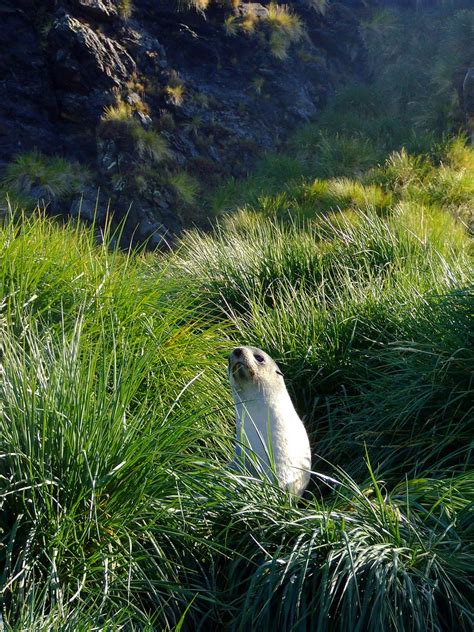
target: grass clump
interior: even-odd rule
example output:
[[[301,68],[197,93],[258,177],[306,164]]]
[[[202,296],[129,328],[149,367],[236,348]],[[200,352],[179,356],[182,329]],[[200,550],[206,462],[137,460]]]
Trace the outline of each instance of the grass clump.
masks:
[[[36,151],[18,155],[12,162],[7,165],[5,174],[1,181],[3,192],[11,196],[24,204],[30,209],[40,202],[47,204],[53,201],[82,191],[91,178],[89,170],[85,167],[76,162],[72,162],[58,156],[48,156]]]
[[[225,31],[228,36],[237,36],[240,32],[248,36],[252,36],[256,34],[256,30],[260,20],[256,12],[255,7],[251,4],[238,5],[239,10],[239,14],[234,14],[230,15],[224,20],[224,27]]]
[[[413,513],[416,495],[384,494],[383,485],[373,477],[368,488],[362,489],[341,472],[337,478],[340,502],[344,497],[349,501],[344,510],[334,508],[323,510],[317,505],[305,510],[287,510],[283,521],[272,521],[272,527],[263,532],[258,550],[247,545],[244,559],[233,566],[229,583],[235,586],[245,582],[245,598],[239,601],[240,614],[231,629],[245,629],[251,621],[261,629],[268,630],[277,625],[283,629],[294,629],[302,619],[310,629],[330,630],[337,620],[337,629],[351,631],[355,620],[360,621],[365,629],[376,630],[382,621],[392,621],[395,629],[422,629],[426,625],[447,629],[456,619],[464,630],[469,628],[470,615],[465,606],[467,594],[472,586],[468,573],[469,554],[457,555],[454,548],[463,534],[462,523],[467,516],[469,500],[467,496],[452,523],[442,513],[456,493],[456,483],[462,488],[467,481],[457,480],[437,511],[434,505],[425,506],[422,511]],[[250,508],[240,519],[250,533],[270,519],[271,507]],[[425,480],[419,486],[427,491],[436,489],[435,481]],[[426,536],[433,527],[438,529],[439,539],[427,540]],[[284,545],[275,546],[274,531],[285,537]],[[452,567],[445,554],[448,550],[454,557]],[[431,521],[430,509],[436,513]]]
[[[197,452],[192,448],[212,428],[212,415],[198,422],[184,410],[201,409],[192,386],[198,380],[221,382],[213,368],[207,373],[198,359],[204,339],[215,348],[228,347],[220,333],[204,324],[200,334],[189,301],[175,295],[173,286],[146,256],[131,257],[95,244],[93,234],[75,226],[62,227],[45,218],[33,218],[1,227],[2,359],[1,399],[2,403],[2,453],[10,455],[2,460],[2,528],[8,535],[8,561],[5,548],[1,554],[5,572],[2,588],[6,601],[4,616],[7,624],[22,620],[28,601],[36,618],[42,612],[56,612],[60,622],[69,610],[80,611],[94,622],[114,617],[136,624],[151,619],[159,628],[175,626],[188,602],[185,575],[192,573],[186,551],[192,549],[191,541],[178,544],[171,534],[181,530],[180,519],[175,522],[174,502],[179,504],[176,480],[184,480],[172,464],[176,457],[191,477]],[[181,552],[178,558],[172,551],[176,544]],[[189,419],[184,423],[176,421],[182,414]],[[181,448],[188,457],[179,460]]]
[[[178,172],[169,176],[168,181],[171,186],[175,191],[179,199],[186,204],[191,205],[196,203],[200,188],[197,180],[189,174],[185,172]]]
[[[155,130],[151,128],[144,128],[140,122],[134,115],[134,110],[128,103],[118,100],[116,104],[105,108],[102,118],[101,133],[107,136],[110,136],[126,143],[127,139],[132,144],[140,159],[150,159],[154,162],[161,162],[169,159],[172,155],[166,139]]]
[[[243,180],[230,179],[213,192],[209,203],[213,213],[217,215],[237,209],[243,205],[255,203],[260,197],[273,195],[283,191],[295,181],[300,181],[311,172],[297,157],[291,155],[272,153],[267,153],[259,162],[254,172],[247,178]]]
[[[474,174],[474,170],[456,169],[446,166],[441,166],[432,176],[427,183],[427,193],[432,200],[442,206],[450,206],[457,207],[471,204],[474,198],[474,183],[473,178]]]
[[[186,9],[193,9],[197,11],[204,12],[208,7],[210,3],[210,0],[179,0],[179,4]]]
[[[172,104],[178,107],[182,105],[183,103],[186,91],[184,83],[178,75],[175,72],[170,78],[168,85],[164,89],[164,93],[168,101]]]
[[[126,122],[130,121],[133,117],[133,110],[131,106],[127,103],[119,99],[114,105],[106,106],[102,118],[103,121],[111,121]]]
[[[372,181],[379,183],[387,189],[391,189],[401,194],[415,188],[421,188],[431,169],[430,163],[423,156],[411,155],[403,147],[401,151],[390,154],[382,168],[375,169],[369,173],[366,179]]]
[[[288,202],[284,205],[286,212],[295,217],[311,218],[320,213],[327,213],[331,211],[355,209],[371,209],[382,215],[388,213],[393,203],[393,197],[389,191],[385,191],[378,185],[364,185],[348,178],[336,178],[328,180],[318,179],[311,183],[288,188]]]
[[[382,621],[391,621],[393,628],[421,630],[427,625],[447,629],[457,621],[466,630],[471,616],[465,607],[467,594],[472,586],[468,576],[469,555],[458,556],[454,552],[462,532],[445,518],[440,520],[447,530],[443,533],[439,523],[439,539],[428,540],[429,508],[413,516],[410,496],[386,498],[381,485],[374,480],[369,489],[362,490],[345,476],[340,489],[341,495],[351,493],[351,505],[344,511],[304,513],[296,511],[287,518],[286,525],[274,524],[273,529],[281,528],[287,537],[285,545],[276,548],[272,547],[270,533],[260,544],[263,552],[259,560],[254,551],[246,551],[254,564],[242,610],[243,615],[234,629],[244,629],[251,621],[261,629],[268,630],[277,623],[282,629],[293,629],[303,619],[310,629],[330,630],[335,619],[339,630],[352,630],[356,619],[366,630],[376,630]],[[242,577],[242,565],[237,565],[232,580],[237,584]],[[448,550],[454,555],[452,567],[445,554]],[[466,506],[457,516],[462,520],[466,515]],[[430,481],[425,481],[426,488],[430,489]]]
[[[362,136],[332,135],[320,130],[316,131],[316,137],[313,136],[313,131],[310,127],[298,133],[294,141],[295,146],[299,147],[298,155],[302,161],[309,165],[314,174],[322,177],[360,175],[378,163],[383,156],[378,146],[369,139]]]
[[[302,22],[298,15],[291,11],[288,5],[280,5],[272,1],[266,8],[265,14],[257,15],[255,7],[251,4],[239,6],[239,14],[229,15],[224,22],[224,27],[227,35],[236,36],[241,33],[256,38],[264,42],[274,57],[280,60],[286,59],[291,45],[298,42],[303,38],[304,30]]]
[[[133,8],[132,0],[119,0],[118,4],[118,8],[120,16],[125,20],[128,20],[131,16]]]
[[[175,106],[181,106],[183,102],[185,94],[185,90],[184,86],[180,84],[181,85],[170,85],[166,86],[164,90],[168,100]]]
[[[300,18],[289,10],[288,6],[284,5],[279,5],[273,2],[268,5],[268,12],[266,21],[270,29],[269,45],[271,53],[278,59],[285,59],[288,54],[288,50],[291,44],[299,41],[303,36],[304,31]]]
[[[136,151],[141,158],[147,157],[151,159],[155,162],[161,162],[170,158],[172,154],[166,139],[153,129],[146,129],[137,123],[131,127],[131,134],[135,142]]]

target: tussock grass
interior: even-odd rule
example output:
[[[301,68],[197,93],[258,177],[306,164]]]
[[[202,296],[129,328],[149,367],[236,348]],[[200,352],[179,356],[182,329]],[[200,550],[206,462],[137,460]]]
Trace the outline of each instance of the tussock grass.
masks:
[[[176,81],[175,83],[171,83],[164,88],[164,92],[169,102],[178,107],[182,105],[184,100],[186,90],[184,84],[180,82]]]
[[[136,150],[139,156],[143,158],[147,157],[151,158],[154,162],[161,162],[171,157],[172,153],[169,147],[167,140],[156,131],[152,129],[145,129],[138,124],[132,125],[131,132],[132,136],[135,142]]]
[[[65,623],[69,611],[79,610],[95,624],[119,611],[119,620],[139,622],[152,621],[159,627],[174,627],[194,595],[186,576],[201,572],[190,568],[187,559],[194,538],[180,544],[171,535],[182,531],[177,482],[194,476],[200,459],[209,459],[211,443],[221,448],[224,461],[230,444],[220,437],[226,424],[222,411],[228,409],[228,395],[217,367],[225,362],[223,352],[229,345],[223,332],[193,315],[192,305],[156,265],[155,259],[128,255],[94,244],[93,234],[78,227],[62,227],[40,216],[2,227],[2,254],[1,403],[2,531],[8,535],[1,556],[4,569],[2,588],[7,622],[22,621],[25,603],[31,602],[32,617],[52,611]],[[206,413],[193,386],[202,381],[221,393]],[[222,359],[213,363],[209,345]]]
[[[168,181],[169,183],[175,191],[179,199],[186,204],[191,205],[196,203],[197,197],[200,189],[198,181],[191,175],[185,172],[177,172],[177,173],[170,175]]]
[[[283,220],[292,218],[297,219],[310,219],[321,214],[326,214],[332,211],[356,209],[371,209],[382,215],[387,214],[391,209],[393,202],[392,192],[384,190],[379,186],[371,184],[367,185],[347,178],[336,178],[331,180],[317,179],[312,182],[287,185],[286,190],[274,196],[259,197],[255,203],[248,206],[248,208],[266,217],[278,217]]]
[[[130,18],[133,10],[133,7],[132,0],[119,0],[118,5],[119,12],[122,19],[127,20]]]
[[[118,100],[115,105],[105,106],[102,118],[103,121],[112,121],[127,122],[132,119],[133,115],[133,110],[131,106],[127,103],[121,100]]]
[[[334,135],[318,130],[315,136],[311,127],[301,131],[297,134],[294,143],[299,147],[297,154],[301,160],[310,166],[313,173],[322,177],[359,175],[378,163],[384,155],[374,142],[362,136],[351,136],[338,133]]]
[[[5,624],[38,630],[63,625],[96,627],[113,618],[119,625],[171,629],[183,618],[185,629],[228,627],[247,630],[250,618],[261,627],[325,626],[336,616],[339,628],[349,630],[357,618],[368,629],[409,622],[416,607],[414,630],[428,626],[469,628],[473,533],[469,523],[472,479],[472,296],[466,232],[448,212],[411,201],[400,202],[389,215],[352,209],[291,224],[246,211],[226,220],[213,235],[187,234],[177,252],[160,258],[142,253],[123,253],[95,243],[92,232],[77,225],[61,226],[42,216],[12,220],[1,227],[2,355],[1,476]],[[259,344],[278,359],[311,434],[316,472],[309,496],[299,507],[273,486],[253,484],[223,470],[231,452],[232,409],[225,372],[225,355],[237,341]]]
[[[258,529],[261,534],[257,548],[248,540],[246,559],[233,565],[229,585],[245,585],[245,597],[237,602],[243,614],[234,619],[230,629],[242,630],[253,624],[266,631],[277,625],[284,629],[332,629],[335,620],[339,630],[352,630],[356,620],[364,629],[374,630],[389,621],[393,629],[421,630],[427,625],[441,629],[457,623],[464,630],[470,625],[470,611],[465,607],[467,595],[472,588],[468,567],[470,556],[459,558],[454,552],[463,532],[462,524],[467,515],[469,501],[465,499],[452,523],[445,513],[445,501],[456,495],[456,480],[438,507],[431,505],[421,508],[409,488],[388,496],[380,483],[373,476],[369,486],[363,490],[341,472],[337,479],[339,502],[347,502],[345,509],[320,506],[315,502],[302,510],[288,509],[282,522],[272,519],[269,507],[253,507],[238,518],[251,533]],[[420,488],[430,493],[436,489],[435,481],[419,481]],[[432,540],[429,535],[433,526],[440,534]],[[449,557],[451,553],[457,563],[450,568]],[[260,530],[262,522],[269,525],[265,532]],[[460,479],[460,487],[467,481]]]
[[[302,23],[299,17],[290,11],[286,5],[278,5],[277,3],[271,2],[268,6],[268,13],[266,18],[266,22],[270,28],[269,45],[271,53],[277,58],[282,60],[286,58],[288,54],[288,50],[291,44],[299,41],[303,37],[304,31]]]
[[[88,168],[78,163],[69,161],[59,156],[47,156],[36,151],[32,151],[19,155],[7,165],[5,173],[1,180],[0,196],[4,198],[8,195],[14,203],[20,204],[24,208],[33,209],[38,203],[47,204],[54,200],[82,191],[91,178]]]
[[[294,182],[300,182],[306,176],[311,174],[309,167],[302,162],[299,158],[293,155],[268,153],[260,161],[252,175],[242,181],[229,179],[213,193],[210,203],[213,214],[218,215],[229,211],[233,211],[247,204],[254,203],[263,196],[270,196],[285,191],[286,187]]]
[[[179,0],[178,3],[179,6],[188,9],[193,9],[197,11],[204,12],[208,7],[210,3],[210,0]]]
[[[102,133],[123,141],[128,142],[133,145],[138,156],[142,159],[150,159],[154,162],[162,162],[172,157],[172,153],[169,147],[167,140],[157,131],[151,128],[144,128],[138,119],[134,117],[134,109],[128,104],[118,99],[116,104],[105,108],[102,118],[101,129]]]
[[[180,267],[198,275],[212,302],[222,295],[228,306],[244,308],[259,287],[264,295],[273,294],[283,284],[312,291],[324,282],[326,297],[332,282],[337,288],[342,274],[357,274],[358,279],[372,281],[371,272],[385,277],[392,272],[402,278],[418,278],[425,288],[438,286],[448,282],[451,275],[447,261],[455,266],[454,276],[467,280],[467,275],[461,272],[468,248],[469,242],[460,226],[445,214],[425,209],[426,216],[418,215],[418,225],[408,216],[406,226],[403,219],[414,206],[398,207],[394,219],[379,217],[376,212],[352,212],[324,217],[298,225],[297,221],[286,225],[270,219],[257,221],[252,213],[244,211],[225,221],[215,238],[197,233],[187,233],[182,242]],[[447,241],[444,231],[448,224],[453,235]],[[429,276],[424,279],[422,273]]]
[[[257,15],[255,8],[251,3],[242,5],[243,11],[241,15],[229,15],[224,22],[224,28],[227,35],[233,37],[242,34],[255,38],[257,44],[265,43],[272,55],[279,60],[285,60],[288,55],[288,51],[291,45],[301,40],[305,34],[303,23],[299,16],[286,5],[270,2],[263,14]],[[321,5],[320,12],[325,11]]]

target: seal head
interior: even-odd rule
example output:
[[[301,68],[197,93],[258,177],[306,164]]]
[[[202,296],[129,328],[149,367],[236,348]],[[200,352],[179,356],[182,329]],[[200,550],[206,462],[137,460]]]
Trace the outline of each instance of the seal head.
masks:
[[[256,387],[262,389],[271,384],[274,389],[280,387],[286,389],[283,379],[283,374],[274,360],[262,350],[254,347],[238,347],[233,350],[229,357],[229,379],[233,390],[242,393],[247,390],[252,390]]]

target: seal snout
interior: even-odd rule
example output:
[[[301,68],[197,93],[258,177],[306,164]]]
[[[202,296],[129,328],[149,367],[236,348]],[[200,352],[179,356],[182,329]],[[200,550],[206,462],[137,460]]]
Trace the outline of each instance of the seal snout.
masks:
[[[246,378],[255,376],[255,370],[253,364],[253,357],[249,349],[245,347],[236,347],[231,353],[229,357],[229,366],[231,373],[234,377]]]
[[[250,369],[251,364],[250,359],[247,354],[245,348],[241,347],[236,347],[231,353],[229,357],[229,366],[236,368],[243,366]]]

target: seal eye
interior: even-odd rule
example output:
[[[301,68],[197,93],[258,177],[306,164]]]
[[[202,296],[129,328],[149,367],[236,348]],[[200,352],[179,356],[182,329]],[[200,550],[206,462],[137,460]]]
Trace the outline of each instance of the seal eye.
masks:
[[[258,354],[254,354],[254,358],[260,363],[263,363],[265,360],[263,356]]]

